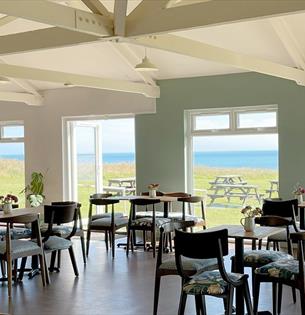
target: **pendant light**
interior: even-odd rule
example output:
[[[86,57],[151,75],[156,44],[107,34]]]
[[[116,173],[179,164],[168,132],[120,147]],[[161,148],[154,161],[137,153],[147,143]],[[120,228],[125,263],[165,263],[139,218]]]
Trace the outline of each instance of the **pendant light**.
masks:
[[[146,51],[146,47],[145,50],[145,57],[141,60],[143,61],[135,66],[135,70],[140,72],[143,71],[143,72],[150,71],[158,71],[158,68],[148,59]]]

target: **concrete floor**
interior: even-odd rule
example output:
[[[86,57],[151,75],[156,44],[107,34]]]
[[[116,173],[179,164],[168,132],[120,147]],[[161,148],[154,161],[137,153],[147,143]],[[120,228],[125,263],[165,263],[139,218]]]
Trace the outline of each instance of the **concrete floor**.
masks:
[[[103,241],[96,240],[92,242],[88,261],[85,266],[82,261],[79,241],[75,240],[74,244],[80,276],[75,278],[67,251],[62,253],[62,267],[60,273],[50,274],[52,283],[47,288],[42,286],[40,276],[30,280],[25,276],[23,282],[13,286],[13,295],[10,304],[7,297],[7,287],[5,283],[0,286],[0,312],[13,314],[32,315],[64,315],[68,314],[83,315],[107,314],[120,315],[152,315],[155,263],[150,252],[144,252],[140,249],[126,258],[125,252],[122,248],[116,250],[116,257],[113,261],[110,254],[106,252]],[[172,315],[177,314],[180,281],[178,276],[170,276],[162,278],[159,307],[159,315]],[[282,315],[300,315],[299,295],[297,304],[292,304],[291,289],[284,288]],[[271,296],[270,284],[265,284],[261,289],[259,310],[271,310],[272,301]],[[207,313],[213,315],[223,314],[223,305],[221,300],[207,297]],[[193,297],[189,297],[187,304],[186,315],[195,314]]]

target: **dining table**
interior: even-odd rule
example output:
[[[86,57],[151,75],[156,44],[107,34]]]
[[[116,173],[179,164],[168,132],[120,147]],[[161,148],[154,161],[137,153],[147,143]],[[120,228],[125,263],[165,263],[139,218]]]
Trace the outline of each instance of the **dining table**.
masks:
[[[244,240],[257,241],[261,240],[270,236],[277,233],[285,230],[285,228],[279,227],[259,226],[255,226],[254,232],[246,232],[242,225],[220,225],[208,229],[205,231],[214,231],[224,229],[228,229],[228,238],[234,239],[235,243],[235,266],[233,266],[234,272],[244,274]],[[243,293],[242,288],[236,288],[236,315],[244,315],[244,304]],[[266,312],[258,312],[258,314],[263,314],[267,315],[272,313],[264,311]]]

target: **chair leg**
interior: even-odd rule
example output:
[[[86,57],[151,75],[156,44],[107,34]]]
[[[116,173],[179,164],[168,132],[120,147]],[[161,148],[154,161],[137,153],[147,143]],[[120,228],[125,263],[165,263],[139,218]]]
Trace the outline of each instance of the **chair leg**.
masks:
[[[157,315],[158,305],[159,298],[160,284],[161,277],[160,276],[156,274],[155,278],[154,295],[154,302],[153,311],[153,315]]]
[[[49,267],[50,272],[53,272],[54,270],[55,261],[56,257],[56,251],[53,251],[51,254],[50,269]]]
[[[153,258],[155,258],[156,252],[156,234],[154,229],[151,233],[152,239],[153,254]]]
[[[292,288],[292,292],[293,302],[295,305],[296,301],[296,290],[293,286]]]
[[[7,270],[8,286],[8,297],[11,298],[12,286],[12,261],[9,259],[7,262]]]
[[[184,315],[185,307],[187,298],[187,294],[185,294],[182,290],[181,292],[180,300],[179,304],[178,315]]]
[[[282,290],[283,286],[280,282],[278,285],[278,298],[277,303],[278,301],[277,310],[278,314],[282,313],[281,312],[282,296]]]
[[[109,250],[108,237],[108,231],[107,230],[103,231],[105,232],[105,240],[106,250],[108,251]]]
[[[126,253],[127,258],[129,254],[130,240],[131,242],[130,235],[131,237],[131,232],[128,228],[127,231],[127,238]]]
[[[85,241],[84,236],[81,236],[80,238],[81,242],[81,246],[82,250],[83,260],[84,264],[86,264],[86,254],[85,245]]]
[[[57,265],[58,271],[60,269],[61,265],[61,250],[58,250],[57,253]]]
[[[1,269],[2,277],[5,278],[6,276],[6,270],[5,261],[3,260],[1,260]]]
[[[172,240],[172,236],[170,231],[169,236],[169,246],[170,252],[173,252]]]
[[[20,270],[18,277],[18,280],[21,281],[23,280],[24,272],[26,264],[27,258],[28,257],[23,257],[21,261]]]
[[[255,276],[255,281],[253,297],[253,311],[254,315],[256,315],[258,310],[259,299],[260,283],[260,282],[257,276]]]
[[[144,252],[146,249],[146,232],[147,231],[143,230],[143,240]]]
[[[201,315],[201,306],[202,302],[201,299],[201,295],[195,295],[195,301],[196,311],[196,315]]]
[[[89,252],[89,248],[90,242],[91,232],[89,228],[88,227],[87,233],[87,237],[86,252],[86,256],[88,257]]]
[[[18,265],[18,259],[14,259],[13,264],[14,269],[13,270],[13,281],[16,282],[17,282]]]
[[[250,292],[248,282],[246,282],[244,286],[244,297],[246,305],[247,310],[247,314],[250,315],[254,315],[253,311],[253,307],[252,306]]]
[[[48,284],[50,284],[51,283],[49,273],[49,269],[48,271],[47,265],[45,253],[43,253],[44,264],[45,268],[46,282]]]
[[[200,298],[201,305],[201,309],[202,315],[207,315],[206,310],[205,296],[203,295],[201,295],[201,300]]]
[[[277,288],[277,284],[278,283],[274,282],[272,284],[272,294],[273,310],[273,315],[277,315],[277,290],[278,292]]]
[[[76,277],[80,276],[79,275],[78,268],[77,269],[77,264],[76,262],[74,253],[72,245],[71,247],[70,245],[69,250],[70,258],[72,263],[73,269]]]
[[[45,265],[45,261],[44,260],[43,255],[39,255],[40,267],[41,271],[41,275],[43,286],[46,286],[46,274],[45,269],[46,269]]]
[[[232,315],[233,301],[233,294],[234,292],[233,287],[231,284],[229,287],[228,296],[226,300],[225,315]]]
[[[135,242],[136,241],[135,230],[132,230],[130,236],[130,242],[132,254],[134,252]]]
[[[112,258],[116,257],[115,256],[115,230],[110,231],[112,232],[109,231],[109,232],[111,235],[112,251]]]

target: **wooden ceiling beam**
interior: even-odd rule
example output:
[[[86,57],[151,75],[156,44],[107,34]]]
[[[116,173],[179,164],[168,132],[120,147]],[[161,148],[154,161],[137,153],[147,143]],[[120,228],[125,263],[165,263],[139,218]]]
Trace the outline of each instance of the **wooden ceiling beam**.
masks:
[[[25,0],[0,0],[0,13],[33,21],[70,30],[76,31],[82,33],[94,35],[101,37],[106,36],[113,36],[113,22],[107,17],[62,5],[49,1]]]
[[[224,64],[245,70],[252,71],[294,81],[301,85],[305,85],[305,71],[290,67],[259,58],[253,57],[245,54],[239,53],[226,49],[210,45],[200,42],[173,35],[157,35],[157,36],[125,40],[131,43],[175,53],[208,61]]]
[[[189,5],[173,7],[166,9],[163,8],[153,12],[149,10],[150,3],[156,2],[147,0],[141,4],[130,15],[127,19],[126,36],[133,37],[173,32],[196,28],[200,28],[237,22],[267,18],[289,14],[299,13],[305,11],[305,1],[293,0],[216,0]]]
[[[8,92],[0,91],[0,101],[16,102],[20,102],[25,103],[28,105],[37,106],[39,106],[43,105],[42,102],[42,98],[39,97],[30,93],[26,93]]]
[[[0,76],[29,80],[33,80],[66,84],[77,86],[100,89],[110,90],[131,93],[141,94],[147,97],[154,98],[158,98],[160,95],[160,91],[159,87],[146,84],[122,80],[117,80],[97,77],[93,76],[70,73],[27,67],[5,64],[0,64]]]
[[[114,9],[114,34],[117,36],[125,36],[126,16],[127,11],[127,7],[128,1],[126,0],[115,0]]]

